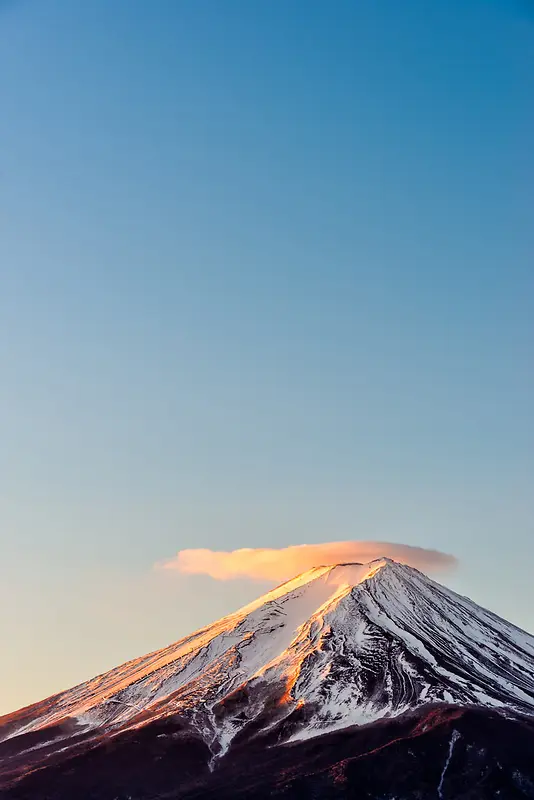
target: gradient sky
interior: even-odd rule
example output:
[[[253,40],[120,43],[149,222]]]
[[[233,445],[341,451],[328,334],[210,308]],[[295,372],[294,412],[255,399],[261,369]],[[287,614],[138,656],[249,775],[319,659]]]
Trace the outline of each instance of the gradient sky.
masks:
[[[261,593],[263,585],[157,572],[152,566],[186,547],[226,549],[348,539],[380,539],[443,550],[459,557],[460,567],[447,584],[534,632],[534,382],[533,378],[534,14],[530,3],[511,0],[287,0],[282,4],[263,0],[90,0],[0,0],[0,642],[0,712],[14,709],[178,638]]]

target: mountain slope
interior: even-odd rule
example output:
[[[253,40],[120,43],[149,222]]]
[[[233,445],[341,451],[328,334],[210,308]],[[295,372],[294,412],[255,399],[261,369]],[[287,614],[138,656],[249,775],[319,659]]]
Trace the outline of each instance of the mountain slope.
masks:
[[[368,726],[438,704],[499,710],[507,715],[534,715],[534,638],[406,565],[383,559],[363,565],[353,564],[318,567],[288,582],[243,609],[158,652],[133,661],[48,700],[0,719],[0,755],[8,784],[25,771],[53,764],[115,738],[158,729],[162,738],[169,723],[177,734],[205,749],[209,769],[220,769],[225,757],[256,740],[288,743],[355,726]]]
[[[272,747],[265,736],[234,745],[212,770],[209,766],[209,751],[199,739],[185,733],[178,720],[168,719],[100,739],[71,758],[59,758],[0,792],[1,800],[164,800],[338,800],[516,800],[531,800],[534,796],[534,721],[525,719],[508,719],[493,710],[444,706],[425,706],[397,717]]]

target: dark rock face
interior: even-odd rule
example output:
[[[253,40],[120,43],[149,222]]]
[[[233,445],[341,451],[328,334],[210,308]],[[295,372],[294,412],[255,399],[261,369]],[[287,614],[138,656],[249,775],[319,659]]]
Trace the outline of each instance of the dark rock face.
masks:
[[[526,718],[509,719],[485,709],[433,706],[367,725],[288,744],[274,745],[280,733],[275,727],[269,734],[234,742],[229,751],[214,764],[212,753],[195,732],[176,720],[168,719],[114,736],[80,743],[76,753],[51,752],[50,761],[31,772],[31,750],[17,758],[14,739],[9,741],[11,752],[0,746],[1,800],[205,800],[426,800],[480,800],[534,798],[534,720]]]

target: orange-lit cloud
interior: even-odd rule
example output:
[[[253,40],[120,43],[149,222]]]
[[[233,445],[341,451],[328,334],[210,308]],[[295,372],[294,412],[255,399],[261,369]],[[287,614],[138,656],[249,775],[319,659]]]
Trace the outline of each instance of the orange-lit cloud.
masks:
[[[316,566],[336,563],[351,562],[364,563],[385,556],[428,572],[438,572],[453,568],[458,564],[455,557],[438,551],[401,544],[369,541],[346,541],[317,544],[290,546],[278,549],[266,548],[248,548],[231,551],[215,551],[208,549],[191,549],[179,551],[174,558],[162,564],[163,568],[186,574],[208,575],[217,580],[230,580],[242,578],[271,581],[283,581]]]

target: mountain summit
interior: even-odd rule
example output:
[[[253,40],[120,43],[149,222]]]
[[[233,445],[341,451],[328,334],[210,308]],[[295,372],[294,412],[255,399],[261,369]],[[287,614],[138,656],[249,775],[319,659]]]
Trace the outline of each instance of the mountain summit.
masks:
[[[491,720],[534,718],[534,637],[432,580],[413,568],[385,558],[365,564],[339,564],[316,567],[285,583],[240,610],[155,653],[139,658],[70,690],[0,720],[0,755],[8,753],[5,783],[20,783],[21,774],[33,770],[46,773],[67,760],[77,763],[105,742],[171,735],[205,749],[206,767],[211,775],[253,742],[288,749],[320,736],[322,742],[342,730],[362,733],[410,717],[438,709],[465,709],[492,712]]]

